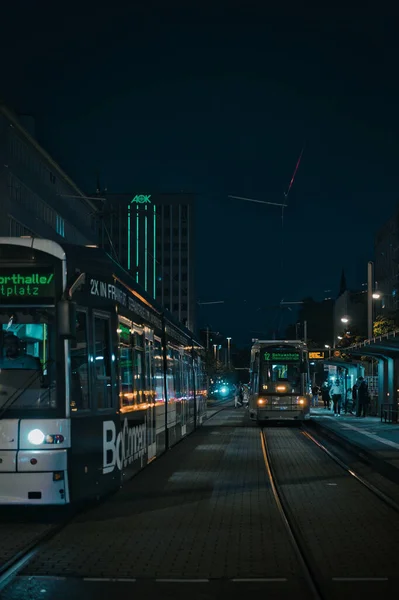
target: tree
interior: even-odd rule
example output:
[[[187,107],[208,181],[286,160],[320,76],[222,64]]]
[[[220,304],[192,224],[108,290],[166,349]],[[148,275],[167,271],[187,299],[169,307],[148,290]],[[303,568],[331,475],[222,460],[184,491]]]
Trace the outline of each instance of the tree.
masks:
[[[336,345],[336,348],[344,349],[355,344],[363,342],[365,339],[364,337],[359,335],[354,327],[351,332],[343,331],[339,337],[341,338]],[[341,354],[341,358],[348,360],[352,358],[350,354],[347,354],[343,352]]]
[[[393,331],[398,328],[397,319],[393,317],[382,315],[378,315],[373,323],[373,336],[376,337],[383,335],[391,331]]]

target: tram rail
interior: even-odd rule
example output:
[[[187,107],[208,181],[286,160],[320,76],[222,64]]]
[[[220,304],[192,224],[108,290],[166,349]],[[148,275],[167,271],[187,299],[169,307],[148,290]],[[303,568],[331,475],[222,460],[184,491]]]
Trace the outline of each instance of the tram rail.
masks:
[[[268,442],[267,427],[262,427],[260,431],[261,444],[266,470],[269,478],[272,491],[277,507],[296,555],[309,591],[313,599],[324,600],[330,596],[326,586],[326,581],[319,575],[317,566],[298,525],[289,508],[289,502],[285,496],[273,465],[272,451]],[[306,430],[292,430],[293,436],[301,435],[319,450],[326,455],[347,474],[395,512],[399,514],[399,504],[375,485],[368,481],[320,441]],[[384,580],[388,581],[388,578],[380,578],[370,578],[370,581]],[[345,581],[347,578],[333,578],[333,581]],[[359,582],[364,578],[358,578]],[[348,581],[352,579],[347,577]]]
[[[290,515],[286,505],[286,501],[281,491],[274,471],[264,427],[260,433],[262,451],[266,469],[270,482],[274,499],[290,540],[308,588],[314,600],[323,600],[324,597],[321,592],[318,580],[306,552],[304,544]]]
[[[28,544],[0,566],[0,592],[11,583],[12,579],[16,577],[21,572],[31,559],[39,553],[46,543],[52,539],[66,527],[73,519],[76,515],[82,513],[86,509],[75,510],[66,518],[53,526],[43,534],[36,537],[35,540]],[[231,399],[226,399],[219,403],[221,407],[211,414],[206,420],[207,422],[214,418],[214,417],[230,407]],[[108,500],[110,495],[100,498],[99,504],[103,503]],[[139,471],[136,476],[143,471]],[[116,494],[116,491],[110,494]]]

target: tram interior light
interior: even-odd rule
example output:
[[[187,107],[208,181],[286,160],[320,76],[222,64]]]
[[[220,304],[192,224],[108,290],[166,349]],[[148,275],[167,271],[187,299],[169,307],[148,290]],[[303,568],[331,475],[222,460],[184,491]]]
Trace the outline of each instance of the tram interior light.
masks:
[[[45,437],[44,433],[40,430],[38,429],[34,429],[29,432],[27,437],[29,442],[30,443],[34,445],[40,445],[44,442],[45,438]]]

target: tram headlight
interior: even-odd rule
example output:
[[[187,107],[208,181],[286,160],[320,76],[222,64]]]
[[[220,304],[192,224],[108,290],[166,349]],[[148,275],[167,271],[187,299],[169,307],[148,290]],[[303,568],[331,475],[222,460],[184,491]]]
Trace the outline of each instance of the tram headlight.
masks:
[[[306,398],[302,397],[299,397],[298,399],[298,403],[301,405],[305,405],[306,403]]]
[[[44,442],[45,438],[45,434],[39,429],[32,429],[28,434],[27,438],[30,444],[36,445],[40,445]]]
[[[258,406],[261,406],[267,404],[267,399],[265,398],[259,398],[257,401]]]

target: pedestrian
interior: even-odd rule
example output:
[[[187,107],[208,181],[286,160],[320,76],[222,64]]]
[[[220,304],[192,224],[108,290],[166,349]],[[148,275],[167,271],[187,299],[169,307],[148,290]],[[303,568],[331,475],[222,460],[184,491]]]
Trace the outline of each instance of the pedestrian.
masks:
[[[240,406],[242,406],[242,404],[240,400],[240,393],[241,387],[240,382],[238,385],[237,383],[235,387],[234,398],[234,404],[235,408],[238,408]]]
[[[357,397],[358,385],[358,381],[353,385],[352,392],[352,407],[351,412],[352,414],[357,413]]]
[[[324,404],[324,408],[328,410],[330,410],[330,401],[329,388],[328,381],[325,381],[322,387],[322,399]]]
[[[353,398],[352,394],[353,394],[352,388],[348,388],[346,394],[344,406],[344,411],[346,415],[350,411],[352,415],[352,409]]]
[[[319,387],[316,385],[315,384],[312,388],[312,406],[314,407],[318,407],[319,397]]]
[[[331,388],[330,393],[330,397],[332,398],[333,402],[334,416],[340,416],[342,397],[342,386],[339,380],[340,379],[337,379]]]
[[[368,392],[368,387],[367,383],[363,377],[359,377],[358,382],[359,381],[357,394],[358,398],[357,417],[366,417],[367,410],[368,406],[369,397]]]

